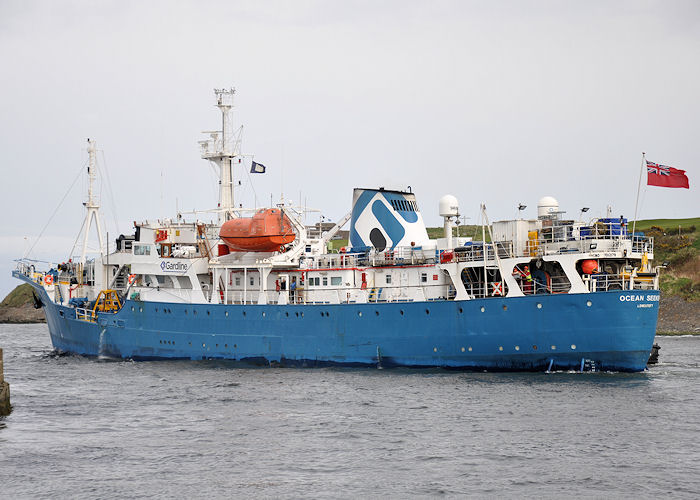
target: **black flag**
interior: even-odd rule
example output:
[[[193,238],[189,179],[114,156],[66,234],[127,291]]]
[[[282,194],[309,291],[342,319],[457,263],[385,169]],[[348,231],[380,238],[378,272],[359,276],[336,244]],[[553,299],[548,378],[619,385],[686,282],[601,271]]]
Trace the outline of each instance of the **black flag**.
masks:
[[[250,173],[265,173],[266,169],[266,168],[263,164],[257,163],[253,160],[252,163]]]

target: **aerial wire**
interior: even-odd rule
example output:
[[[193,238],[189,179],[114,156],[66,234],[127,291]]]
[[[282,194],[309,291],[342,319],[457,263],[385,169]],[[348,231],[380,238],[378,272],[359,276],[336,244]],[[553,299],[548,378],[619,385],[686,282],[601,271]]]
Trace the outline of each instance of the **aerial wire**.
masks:
[[[46,224],[41,231],[34,242],[31,246],[22,257],[27,258],[43,235],[45,231],[48,227],[52,221],[56,214],[71,191],[80,177],[83,170],[87,164],[89,160],[86,160],[81,167],[78,172],[76,176],[72,182],[70,186],[63,196],[58,205],[54,210],[52,214]]]

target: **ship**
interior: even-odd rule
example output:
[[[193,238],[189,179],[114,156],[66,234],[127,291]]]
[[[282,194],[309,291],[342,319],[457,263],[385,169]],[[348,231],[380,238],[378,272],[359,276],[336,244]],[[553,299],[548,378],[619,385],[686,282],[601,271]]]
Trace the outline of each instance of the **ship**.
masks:
[[[221,111],[222,127],[200,142],[202,159],[217,166],[219,192],[214,219],[207,223],[178,212],[174,219],[135,221],[132,233],[104,243],[99,200],[94,188],[97,172],[96,141],[88,139],[88,184],[82,246],[75,245],[65,262],[45,263],[19,258],[13,276],[33,286],[36,305],[44,310],[54,350],[78,355],[139,360],[221,360],[271,366],[350,366],[430,368],[500,371],[644,371],[652,349],[658,316],[660,266],[653,267],[653,238],[630,230],[627,218],[611,216],[585,220],[567,219],[556,198],[545,196],[537,201],[537,217],[490,222],[485,205],[480,205],[481,238],[454,235],[461,219],[458,198],[448,194],[439,199],[438,214],[443,220],[442,235],[430,239],[415,192],[411,189],[354,188],[349,212],[335,223],[305,224],[307,209],[282,202],[272,206],[245,208],[234,204],[235,169],[245,168],[251,157],[241,154],[240,141],[232,126],[233,89],[215,89],[216,106]],[[87,253],[89,231],[95,226],[100,252]],[[331,244],[349,222],[347,245],[333,250]]]

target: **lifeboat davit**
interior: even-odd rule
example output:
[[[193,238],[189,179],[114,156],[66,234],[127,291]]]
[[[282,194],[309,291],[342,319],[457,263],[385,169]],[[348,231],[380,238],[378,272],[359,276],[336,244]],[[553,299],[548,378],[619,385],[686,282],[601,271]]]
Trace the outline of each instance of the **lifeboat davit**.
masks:
[[[259,252],[265,252],[280,251],[283,246],[294,241],[296,236],[289,218],[279,209],[275,208],[259,210],[253,217],[232,219],[225,222],[220,229],[220,236],[223,241],[232,251]]]

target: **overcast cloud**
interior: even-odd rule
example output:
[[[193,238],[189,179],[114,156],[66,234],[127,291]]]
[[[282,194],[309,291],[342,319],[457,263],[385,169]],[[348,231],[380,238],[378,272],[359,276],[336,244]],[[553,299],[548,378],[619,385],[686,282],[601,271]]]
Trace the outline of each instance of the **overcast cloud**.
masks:
[[[110,175],[115,204],[103,185],[102,203],[110,237],[130,232],[132,221],[174,215],[176,200],[182,210],[213,207],[218,196],[212,170],[199,156],[200,131],[217,129],[220,119],[213,102],[212,88],[236,86],[235,123],[245,125],[243,149],[269,168],[266,174],[254,177],[258,204],[280,197],[302,199],[335,221],[349,210],[353,186],[413,187],[428,225],[440,225],[436,202],[446,192],[459,197],[462,212],[476,222],[480,201],[486,202],[491,220],[514,217],[519,201],[528,205],[525,216],[534,216],[537,198],[552,194],[572,218],[586,205],[593,216],[604,215],[606,204],[632,218],[642,150],[649,159],[689,171],[691,190],[644,188],[640,218],[700,216],[698,144],[700,113],[700,1],[503,2],[318,1],[248,2],[10,1],[0,1],[0,156],[3,212],[0,261],[0,293],[4,296],[15,284],[9,276],[13,262],[38,235],[86,161],[85,138],[95,137]],[[81,178],[35,248],[33,257],[64,260],[82,221],[85,184]],[[246,177],[238,201],[254,202]]]

